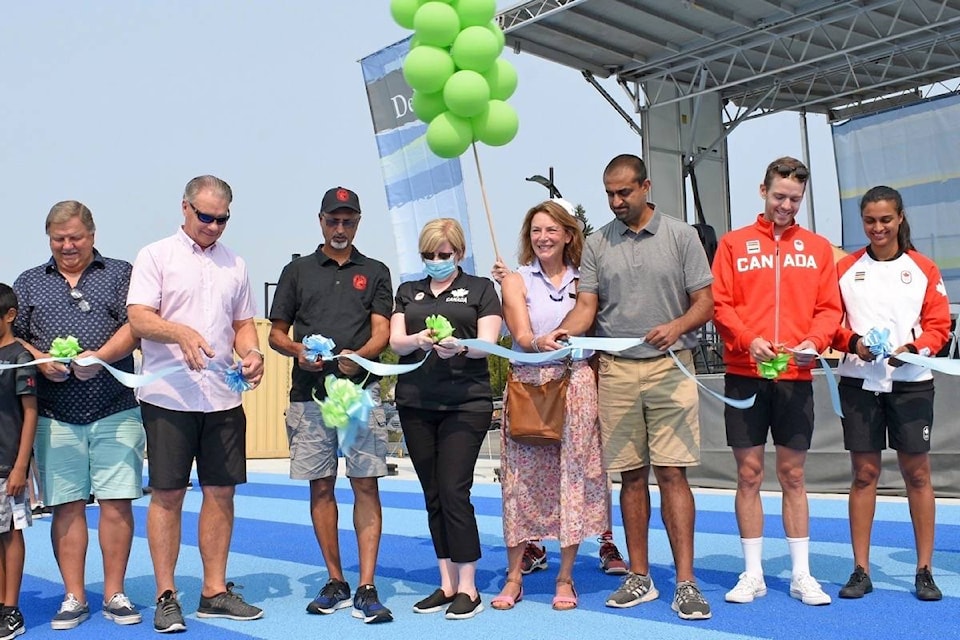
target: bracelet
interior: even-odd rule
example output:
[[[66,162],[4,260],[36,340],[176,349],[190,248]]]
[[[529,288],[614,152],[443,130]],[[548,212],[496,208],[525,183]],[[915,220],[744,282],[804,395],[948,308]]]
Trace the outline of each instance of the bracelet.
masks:
[[[249,349],[246,355],[248,356],[252,353],[255,353],[259,355],[262,361],[265,360],[265,356],[263,352],[258,348],[255,348],[257,347]]]
[[[531,341],[531,345],[534,351],[538,353],[540,353],[540,349],[537,343],[537,337],[535,336]]]

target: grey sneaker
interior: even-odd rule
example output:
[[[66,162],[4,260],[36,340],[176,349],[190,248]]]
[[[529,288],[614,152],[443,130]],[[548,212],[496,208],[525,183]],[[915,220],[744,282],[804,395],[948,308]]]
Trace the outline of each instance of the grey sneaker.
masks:
[[[61,604],[58,612],[51,621],[51,628],[55,630],[67,630],[75,628],[89,617],[89,606],[85,603],[80,603],[72,593],[68,593]]]
[[[136,610],[130,600],[125,594],[118,592],[111,597],[109,601],[103,603],[103,617],[120,625],[128,625],[137,624],[142,621],[142,614]]]
[[[688,581],[682,581],[677,584],[673,601],[671,607],[678,615],[681,619],[688,620],[699,620],[708,619],[712,617],[711,609],[698,587],[694,582]]]
[[[618,589],[609,596],[605,603],[607,607],[627,608],[656,599],[659,594],[650,576],[632,573],[628,573],[623,579]]]
[[[258,619],[263,616],[263,610],[244,601],[241,596],[233,591],[234,587],[241,588],[229,581],[226,585],[226,591],[208,598],[201,595],[200,601],[196,615],[200,618],[225,618],[234,620],[245,621]]]
[[[185,622],[182,614],[182,610],[176,595],[172,590],[165,590],[157,600],[157,605],[154,617],[154,630],[160,633],[181,632],[186,630]]]
[[[18,607],[4,607],[0,616],[0,638],[6,640],[10,640],[22,634],[26,631],[22,614]]]

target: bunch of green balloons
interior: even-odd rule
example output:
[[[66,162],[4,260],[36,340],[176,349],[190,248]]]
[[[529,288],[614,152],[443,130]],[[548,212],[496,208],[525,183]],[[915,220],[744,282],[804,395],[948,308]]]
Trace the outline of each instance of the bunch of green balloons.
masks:
[[[409,52],[403,63],[403,77],[413,89],[412,110],[427,126],[426,141],[431,150],[439,156],[449,159],[461,155],[476,140],[492,146],[505,145],[515,137],[519,126],[517,113],[506,101],[517,88],[517,72],[510,62],[499,58],[505,43],[503,32],[493,19],[496,11],[496,0],[391,0],[390,7],[393,18],[402,27],[414,30]]]

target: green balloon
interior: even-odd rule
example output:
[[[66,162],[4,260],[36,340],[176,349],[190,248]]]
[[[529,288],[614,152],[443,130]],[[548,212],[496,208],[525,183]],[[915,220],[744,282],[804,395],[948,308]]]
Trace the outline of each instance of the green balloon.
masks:
[[[472,128],[476,139],[490,146],[501,146],[510,142],[515,136],[519,127],[518,113],[508,104],[500,100],[490,100],[487,109],[471,119]]]
[[[481,26],[485,25],[492,20],[496,12],[496,0],[455,0],[453,4],[458,14],[462,27],[473,26]]]
[[[414,19],[414,29],[422,44],[426,44],[441,47],[447,47],[451,45],[460,31],[460,22],[455,9],[448,4],[437,0],[432,0],[423,4],[416,12]]]
[[[453,74],[447,81],[443,89],[443,99],[449,109],[453,114],[466,118],[480,114],[487,106],[490,99],[490,91],[486,81],[481,74],[470,70],[461,70]]]
[[[417,117],[424,122],[429,123],[437,116],[448,110],[443,98],[442,92],[430,93],[426,93],[419,91],[414,91],[412,99],[412,108]]]
[[[507,100],[513,94],[517,87],[518,79],[516,70],[510,62],[502,58],[498,58],[492,67],[483,74],[489,86],[491,99],[500,100]]]
[[[485,27],[489,30],[497,37],[499,43],[499,47],[501,52],[505,45],[505,37],[504,33],[496,21],[492,21]]]
[[[413,89],[429,93],[439,92],[455,71],[455,65],[449,53],[443,49],[425,44],[421,44],[407,54],[403,64],[403,75],[405,80]]]
[[[393,18],[397,24],[406,29],[414,29],[414,17],[421,4],[421,0],[390,0],[390,11]]]
[[[497,59],[500,52],[499,43],[493,33],[484,26],[471,26],[462,30],[455,40],[451,48],[451,54],[455,63],[459,69],[473,70],[482,73],[490,69]]]
[[[443,158],[451,158],[458,157],[467,149],[473,141],[473,132],[470,121],[449,112],[443,112],[436,117],[427,125],[426,140],[429,148],[437,155]]]

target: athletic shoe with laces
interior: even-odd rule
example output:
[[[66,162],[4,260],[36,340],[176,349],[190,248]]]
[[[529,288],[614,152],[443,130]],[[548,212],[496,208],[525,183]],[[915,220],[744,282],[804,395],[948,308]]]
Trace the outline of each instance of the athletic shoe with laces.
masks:
[[[942,599],[942,593],[935,583],[930,570],[928,566],[923,566],[916,574],[915,580],[916,596],[920,601],[938,601]]]
[[[17,636],[23,634],[26,630],[22,614],[18,607],[3,607],[0,617],[0,640],[11,640]]]
[[[609,596],[605,603],[607,607],[622,608],[627,608],[656,599],[659,594],[650,576],[632,573],[628,573],[623,579],[618,589]]]
[[[597,539],[600,544],[599,554],[600,560],[600,567],[607,575],[624,575],[628,573],[628,568],[619,550],[612,539],[601,537]]]
[[[677,584],[673,601],[671,605],[672,610],[676,612],[681,619],[688,620],[699,620],[712,618],[712,614],[710,606],[703,596],[699,588],[696,583],[689,581],[682,581]]]
[[[536,543],[531,541],[526,543],[523,553],[521,565],[521,575],[527,575],[538,570],[543,570],[547,568],[547,557],[545,547]]]
[[[724,595],[727,602],[744,604],[753,602],[755,598],[762,597],[767,594],[767,589],[764,580],[762,576],[758,578],[745,572],[740,574],[738,581],[734,588],[729,591]]]
[[[345,582],[331,578],[319,592],[315,598],[308,604],[306,610],[312,614],[331,614],[339,609],[351,606],[351,594],[349,585]]]
[[[831,603],[831,599],[829,595],[824,592],[819,582],[808,573],[801,573],[792,577],[790,588],[790,593],[791,597],[801,600],[803,604],[815,606],[822,605],[827,605]]]
[[[142,621],[142,616],[140,612],[136,610],[127,596],[120,591],[111,597],[109,601],[104,602],[102,611],[104,618],[111,620],[119,625],[128,625],[137,624]]]
[[[68,593],[62,602],[58,612],[51,621],[51,628],[55,630],[67,630],[75,628],[89,617],[89,608],[88,604],[80,603],[73,593]]]
[[[374,585],[362,585],[358,587],[353,600],[353,606],[352,617],[362,619],[364,623],[378,623],[389,622],[393,620],[392,612],[382,604],[380,603],[377,591]]]
[[[201,595],[200,601],[196,615],[200,618],[225,618],[234,620],[245,621],[258,619],[263,616],[263,610],[245,602],[241,596],[233,591],[234,587],[242,588],[232,582],[227,582],[225,591],[208,598]]]
[[[862,598],[864,595],[873,591],[872,581],[861,565],[857,565],[847,582],[839,591],[839,598],[852,599]]]
[[[154,617],[154,630],[160,633],[181,632],[186,630],[185,622],[182,614],[182,610],[179,602],[176,593],[171,590],[165,590],[157,600],[157,605]]]

